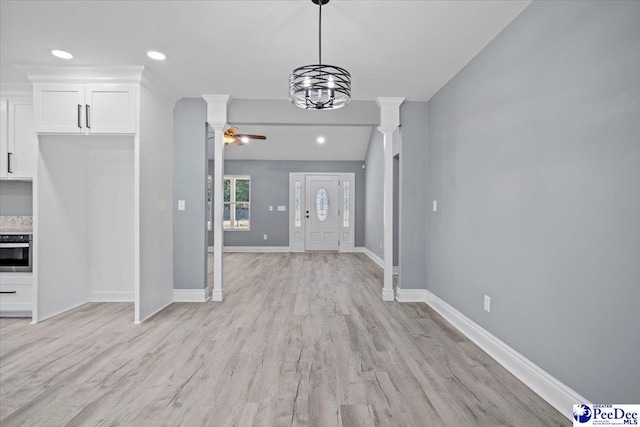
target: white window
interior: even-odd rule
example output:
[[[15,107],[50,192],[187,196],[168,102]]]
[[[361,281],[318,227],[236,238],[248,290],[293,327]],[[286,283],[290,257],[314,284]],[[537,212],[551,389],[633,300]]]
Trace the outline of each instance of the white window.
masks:
[[[226,230],[250,230],[250,176],[224,176],[224,204],[223,227]]]

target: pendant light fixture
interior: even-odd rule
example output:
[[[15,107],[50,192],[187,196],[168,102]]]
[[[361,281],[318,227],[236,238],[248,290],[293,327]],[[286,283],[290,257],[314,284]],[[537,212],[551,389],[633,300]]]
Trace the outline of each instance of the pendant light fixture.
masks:
[[[290,74],[289,91],[289,100],[297,107],[314,110],[327,110],[340,108],[350,103],[351,89],[351,77],[349,72],[343,68],[322,63],[321,41],[322,19],[322,6],[330,0],[310,0],[319,7],[319,59],[317,65],[308,65],[297,68]]]

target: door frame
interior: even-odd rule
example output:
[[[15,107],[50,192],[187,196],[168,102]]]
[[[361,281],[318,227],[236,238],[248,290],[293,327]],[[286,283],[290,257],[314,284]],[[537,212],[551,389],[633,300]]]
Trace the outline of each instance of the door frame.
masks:
[[[306,221],[304,212],[306,211],[306,176],[310,175],[315,176],[338,176],[340,185],[339,198],[342,207],[344,204],[344,190],[345,182],[349,182],[349,226],[345,228],[342,221],[343,215],[343,209],[340,209],[339,222],[344,226],[338,227],[339,252],[353,252],[355,244],[355,222],[356,218],[355,205],[356,190],[355,181],[355,173],[349,172],[325,172],[321,173],[313,172],[292,172],[289,175],[289,245],[291,252],[305,252],[306,238]],[[300,186],[300,223],[296,226],[295,194],[297,181]]]

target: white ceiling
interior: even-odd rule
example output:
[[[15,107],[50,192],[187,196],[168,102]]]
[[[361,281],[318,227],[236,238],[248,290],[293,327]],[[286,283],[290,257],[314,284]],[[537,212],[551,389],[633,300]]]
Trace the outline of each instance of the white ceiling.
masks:
[[[238,133],[259,134],[267,136],[267,141],[253,140],[243,146],[239,146],[232,144],[227,145],[225,149],[225,159],[238,160],[305,160],[328,161],[346,160],[361,161],[365,159],[372,128],[368,126],[270,126],[265,125],[255,126],[241,125]],[[316,140],[319,135],[325,137],[325,144],[319,144]]]
[[[295,67],[317,62],[318,9],[310,0],[156,1],[2,1],[0,5],[0,83],[27,83],[25,76],[12,65],[144,65],[175,90],[177,97],[198,97],[203,94],[228,94],[239,99],[288,99],[288,75]],[[417,1],[384,0],[372,1],[332,0],[323,10],[323,62],[343,67],[351,71],[353,83],[352,99],[373,100],[380,96],[398,96],[413,100],[427,101],[528,5],[531,0]],[[229,146],[224,155],[229,159],[316,160],[364,160],[371,131],[371,127],[243,126],[241,132],[266,134],[269,140],[243,147]],[[68,62],[54,57],[48,52],[54,48],[71,51],[76,57]],[[170,56],[166,62],[156,62],[145,56],[147,50],[159,50]],[[328,141],[320,146],[314,141],[319,134],[324,134]]]
[[[117,65],[146,65],[159,77],[174,88],[180,97],[196,97],[202,94],[229,94],[234,98],[257,99],[286,99],[288,95],[288,75],[294,67],[317,62],[317,8],[310,0],[268,1],[1,1],[0,6],[0,82],[5,83],[27,82],[25,78],[12,64]],[[323,10],[323,62],[344,67],[352,73],[354,100],[372,100],[379,96],[402,96],[410,100],[427,100],[466,64],[529,4],[531,0],[519,1],[404,1],[394,0],[366,1],[332,0]],[[76,56],[70,62],[55,58],[48,53],[53,48],[68,50]],[[150,49],[162,51],[170,57],[168,61],[160,63],[147,58],[144,53]]]

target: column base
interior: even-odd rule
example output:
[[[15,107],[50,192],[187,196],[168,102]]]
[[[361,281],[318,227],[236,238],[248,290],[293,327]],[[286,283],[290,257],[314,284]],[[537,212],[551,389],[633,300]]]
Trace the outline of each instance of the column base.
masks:
[[[394,301],[395,297],[393,289],[389,289],[383,288],[382,295],[382,300],[385,301]]]
[[[213,302],[219,302],[223,301],[223,294],[222,290],[214,290],[212,291],[211,300]]]

